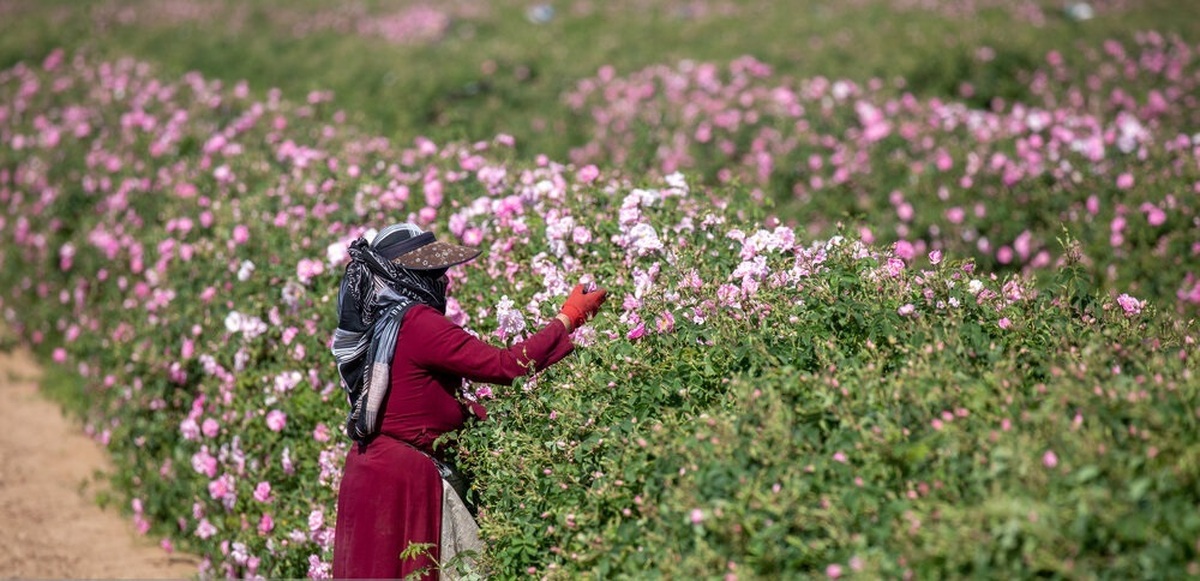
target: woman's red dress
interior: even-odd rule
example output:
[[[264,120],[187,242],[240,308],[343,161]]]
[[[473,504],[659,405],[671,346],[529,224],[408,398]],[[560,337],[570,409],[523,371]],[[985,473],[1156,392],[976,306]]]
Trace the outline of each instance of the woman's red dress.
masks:
[[[379,435],[363,446],[353,444],[348,454],[339,493],[333,568],[335,578],[400,578],[424,568],[432,578],[441,532],[442,482],[432,461],[414,448],[433,454],[432,444],[440,435],[460,429],[467,419],[463,406],[455,397],[463,380],[509,385],[516,378],[551,365],[571,353],[573,346],[565,326],[556,320],[521,343],[503,350],[475,338],[430,307],[418,304],[405,313],[391,366],[391,387],[386,397]],[[434,545],[426,556],[402,561],[399,556],[412,542]]]

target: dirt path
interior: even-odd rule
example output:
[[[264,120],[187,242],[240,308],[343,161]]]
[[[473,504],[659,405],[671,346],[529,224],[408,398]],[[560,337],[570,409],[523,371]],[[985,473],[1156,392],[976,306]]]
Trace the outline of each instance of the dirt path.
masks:
[[[130,519],[112,510],[102,510],[92,501],[95,488],[85,485],[97,470],[107,471],[112,468],[101,446],[86,437],[76,423],[64,417],[58,405],[46,400],[36,389],[40,371],[26,350],[20,349],[0,353],[0,578],[191,578],[197,574],[197,560],[189,555],[168,554],[150,538],[138,536]]]

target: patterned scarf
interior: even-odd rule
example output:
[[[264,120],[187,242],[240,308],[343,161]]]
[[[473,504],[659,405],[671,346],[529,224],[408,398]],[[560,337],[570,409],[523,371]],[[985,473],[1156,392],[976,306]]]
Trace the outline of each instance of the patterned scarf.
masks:
[[[415,271],[400,267],[383,256],[379,250],[391,242],[397,227],[393,226],[380,233],[370,245],[362,237],[353,242],[347,250],[350,258],[339,292],[337,303],[339,317],[338,326],[334,333],[332,349],[351,410],[347,418],[346,431],[355,442],[364,442],[378,431],[381,405],[390,386],[390,368],[403,316],[413,304],[425,304],[444,313],[446,306],[444,270],[432,271]]]

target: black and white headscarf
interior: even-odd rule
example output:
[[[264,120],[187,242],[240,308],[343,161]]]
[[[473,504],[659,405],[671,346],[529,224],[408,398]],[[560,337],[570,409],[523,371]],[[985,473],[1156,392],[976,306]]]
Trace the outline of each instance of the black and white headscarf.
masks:
[[[378,431],[381,405],[390,386],[390,368],[403,316],[413,304],[424,304],[445,313],[446,304],[444,270],[420,271],[400,267],[390,259],[397,247],[423,233],[416,225],[398,224],[383,229],[370,244],[363,238],[356,239],[347,250],[350,257],[339,292],[337,306],[339,315],[338,326],[334,333],[332,350],[350,407],[346,426],[348,435],[355,441],[364,442]]]

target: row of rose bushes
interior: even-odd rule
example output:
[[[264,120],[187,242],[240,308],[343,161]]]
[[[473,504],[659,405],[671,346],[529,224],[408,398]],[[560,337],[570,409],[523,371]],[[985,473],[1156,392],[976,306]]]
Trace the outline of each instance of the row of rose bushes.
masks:
[[[906,91],[904,79],[854,81],[820,78],[795,79],[775,74],[769,65],[749,57],[725,64],[686,61],[674,66],[660,65],[623,75],[607,67],[564,97],[593,137],[571,155],[576,164],[611,162],[632,173],[690,171],[713,183],[742,183],[778,204],[778,214],[817,236],[828,236],[838,222],[859,224],[863,239],[900,244],[909,259],[935,249],[977,259],[982,268],[1004,272],[1038,272],[1053,268],[1060,253],[1056,240],[1065,226],[1080,240],[1092,276],[1118,289],[1130,289],[1193,314],[1200,305],[1200,213],[1200,100],[1200,49],[1176,37],[1144,32],[1128,45],[1112,40],[1086,51],[1072,63],[1056,52],[1019,77],[1023,102],[996,101],[990,110],[970,105],[973,86],[963,85],[961,98],[920,98]],[[969,66],[987,71],[998,52],[982,46]]]
[[[113,476],[140,530],[203,555],[205,576],[328,576],[336,490],[347,441],[340,431],[345,408],[328,350],[336,288],[348,241],[390,222],[411,219],[485,251],[480,259],[454,272],[449,317],[497,344],[518,339],[549,319],[573,282],[595,280],[613,293],[604,314],[577,335],[580,352],[552,370],[514,387],[464,386],[492,410],[492,418],[455,443],[462,464],[476,477],[489,570],[498,577],[655,574],[754,577],[788,575],[1168,575],[1195,570],[1200,524],[1189,509],[1196,504],[1195,328],[1159,315],[1140,293],[1095,292],[1092,260],[1079,244],[1043,279],[992,276],[959,253],[862,244],[854,232],[826,240],[770,220],[749,187],[696,188],[682,174],[632,181],[607,168],[511,160],[511,137],[476,143],[397,145],[356,132],[319,92],[300,104],[192,75],[168,81],[134,61],[100,62],[59,53],[0,72],[0,287],[6,324],[82,382],[88,431],[109,448],[118,467]]]

